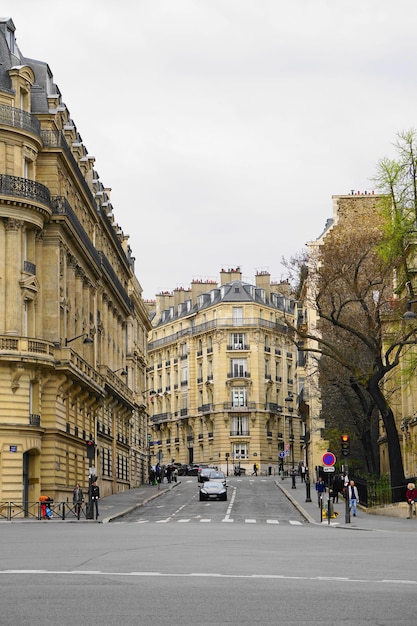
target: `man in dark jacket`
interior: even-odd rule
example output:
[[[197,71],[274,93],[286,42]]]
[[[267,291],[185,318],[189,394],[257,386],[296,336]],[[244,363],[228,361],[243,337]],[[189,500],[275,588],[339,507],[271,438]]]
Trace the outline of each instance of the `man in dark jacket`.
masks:
[[[91,486],[91,500],[93,509],[93,513],[95,508],[96,513],[95,517],[97,518],[99,515],[98,505],[98,501],[100,498],[100,491],[98,486],[95,481],[94,481]]]
[[[333,492],[332,499],[333,503],[338,503],[338,499],[339,493],[341,493],[343,489],[344,482],[341,476],[336,476],[333,481],[332,488],[332,494]]]

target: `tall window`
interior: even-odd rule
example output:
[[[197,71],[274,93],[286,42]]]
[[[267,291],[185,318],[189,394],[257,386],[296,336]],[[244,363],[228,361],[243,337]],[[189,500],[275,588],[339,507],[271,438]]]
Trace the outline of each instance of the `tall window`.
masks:
[[[246,443],[233,443],[232,446],[232,457],[236,460],[247,459],[249,456],[248,448],[248,444]]]
[[[233,388],[231,393],[232,399],[231,397],[231,402],[233,407],[246,407],[247,405],[247,388]]]
[[[233,377],[245,377],[247,373],[247,359],[231,359],[231,373]]]
[[[232,312],[233,318],[233,325],[237,326],[242,325],[243,321],[243,307],[233,307],[233,314]]]
[[[231,336],[231,347],[236,350],[243,349],[244,349],[245,343],[245,334],[243,333],[232,333]]]
[[[232,436],[246,435],[246,437],[249,433],[248,417],[243,415],[236,415],[238,416],[233,416],[231,421],[232,427]]]

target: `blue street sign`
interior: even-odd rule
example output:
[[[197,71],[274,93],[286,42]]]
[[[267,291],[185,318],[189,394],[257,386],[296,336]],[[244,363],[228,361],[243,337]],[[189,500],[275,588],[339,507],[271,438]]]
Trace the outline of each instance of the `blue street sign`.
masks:
[[[279,454],[279,458],[285,458],[285,452],[281,451]]]

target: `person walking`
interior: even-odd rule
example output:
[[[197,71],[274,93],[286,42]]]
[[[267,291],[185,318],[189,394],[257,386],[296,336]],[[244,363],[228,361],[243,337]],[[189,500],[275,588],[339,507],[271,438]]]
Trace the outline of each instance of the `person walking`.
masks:
[[[319,477],[316,483],[315,488],[317,493],[318,501],[319,508],[322,504],[322,500],[324,499],[324,495],[326,492],[326,487],[324,481],[322,477]]]
[[[409,519],[416,515],[416,509],[415,504],[417,501],[417,491],[416,487],[414,483],[408,483],[407,487],[406,496],[406,500],[409,506],[409,515],[407,519]]]
[[[354,481],[350,480],[348,487],[349,507],[349,508],[352,512],[353,516],[356,516],[357,512],[357,504],[359,504],[359,497],[357,488]]]
[[[338,499],[339,495],[342,491],[344,486],[343,477],[339,476],[336,476],[333,481],[332,488],[332,502],[334,503],[338,503]]]
[[[74,514],[76,515],[77,519],[80,519],[81,507],[84,500],[83,492],[78,483],[77,483],[73,491],[73,496],[72,500],[74,509]]]
[[[96,483],[96,481],[94,481],[91,486],[91,500],[93,511],[95,510],[96,515],[95,516],[96,520],[99,516],[98,501],[99,501],[100,497],[100,491],[99,487]]]

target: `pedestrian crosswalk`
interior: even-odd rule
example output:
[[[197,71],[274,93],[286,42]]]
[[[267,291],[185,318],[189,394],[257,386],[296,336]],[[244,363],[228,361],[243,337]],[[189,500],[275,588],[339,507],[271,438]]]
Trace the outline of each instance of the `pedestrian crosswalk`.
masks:
[[[178,523],[182,524],[187,523],[203,523],[220,522],[254,524],[263,524],[265,523],[271,525],[288,524],[294,526],[302,526],[304,522],[297,520],[283,520],[273,519],[259,520],[251,518],[240,520],[235,520],[227,518],[214,520],[210,518],[165,518],[163,519],[139,519],[134,523],[140,524],[157,523],[155,524]]]

